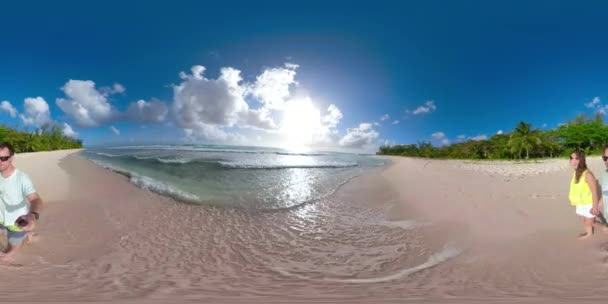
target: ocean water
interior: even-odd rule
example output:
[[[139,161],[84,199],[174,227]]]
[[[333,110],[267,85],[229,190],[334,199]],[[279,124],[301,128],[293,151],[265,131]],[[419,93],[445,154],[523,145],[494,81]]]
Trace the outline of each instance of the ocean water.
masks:
[[[333,193],[342,185],[366,170],[385,165],[386,160],[369,155],[364,155],[329,152],[295,152],[274,148],[204,145],[149,145],[145,146],[124,146],[86,149],[82,155],[103,167],[129,176],[131,182],[140,187],[172,197],[181,202],[227,207],[255,209],[288,209],[319,200]]]

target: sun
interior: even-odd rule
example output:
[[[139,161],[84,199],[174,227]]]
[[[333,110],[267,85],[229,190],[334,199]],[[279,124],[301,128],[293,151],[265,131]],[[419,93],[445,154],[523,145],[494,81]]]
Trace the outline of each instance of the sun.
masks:
[[[281,133],[283,133],[284,139],[284,146],[290,150],[306,150],[308,146],[314,143],[314,139],[316,134],[320,128],[321,124],[321,117],[320,112],[313,104],[309,98],[304,99],[288,101],[283,112],[283,118],[281,126]]]

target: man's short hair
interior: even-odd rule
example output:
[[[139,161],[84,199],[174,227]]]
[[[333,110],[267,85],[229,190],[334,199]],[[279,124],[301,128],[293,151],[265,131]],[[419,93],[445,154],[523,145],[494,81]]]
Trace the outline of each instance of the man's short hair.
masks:
[[[12,156],[14,155],[14,150],[12,146],[8,143],[4,142],[0,142],[0,150],[5,149],[5,148],[9,150],[9,155]]]

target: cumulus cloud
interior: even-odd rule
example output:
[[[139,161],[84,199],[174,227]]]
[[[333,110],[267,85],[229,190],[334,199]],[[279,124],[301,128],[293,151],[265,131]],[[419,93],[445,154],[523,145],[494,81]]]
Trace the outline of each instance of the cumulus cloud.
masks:
[[[431,100],[426,102],[425,103],[425,104],[420,106],[413,111],[413,114],[416,115],[421,114],[430,113],[436,110],[436,104],[435,106],[434,101]]]
[[[134,121],[143,122],[149,122],[153,123],[162,122],[166,119],[168,112],[168,108],[166,104],[158,100],[154,99],[148,102],[144,100],[138,100],[137,102],[131,103],[127,110],[125,114],[126,119]]]
[[[115,126],[110,126],[111,131],[115,133],[116,135],[120,135],[120,130],[114,127]]]
[[[399,120],[395,120],[391,123],[394,125],[398,124],[401,122]]]
[[[446,137],[444,133],[442,132],[436,132],[432,134],[432,137],[436,139],[441,139]]]
[[[290,86],[298,83],[295,81],[296,69],[300,66],[288,63],[283,67],[266,69],[261,75],[257,76],[256,81],[250,89],[252,95],[260,101],[267,109],[282,109],[290,94]]]
[[[274,121],[270,116],[270,112],[267,108],[262,108],[257,110],[251,110],[244,112],[239,113],[241,116],[240,121],[244,123],[247,126],[260,129],[276,129],[277,127]]]
[[[364,146],[369,144],[380,135],[373,129],[372,123],[362,123],[356,128],[348,128],[347,133],[339,142],[340,145],[345,147],[360,148]]]
[[[184,81],[178,85],[174,85],[174,98],[171,109],[176,125],[193,136],[201,135],[209,139],[226,139],[226,133],[219,128],[223,126],[231,127],[241,120],[251,121],[249,114],[242,114],[250,109],[244,99],[244,89],[238,84],[241,80],[240,71],[230,68],[222,68],[219,79],[206,79],[203,74],[205,69],[202,65],[192,66],[190,75],[181,72],[180,76]]]
[[[586,107],[590,108],[594,108],[600,104],[600,98],[598,97],[594,97],[592,101],[588,103],[585,104]]]
[[[500,135],[504,134],[503,130],[498,130],[496,134]]]
[[[24,101],[24,114],[19,115],[21,119],[25,125],[31,125],[39,127],[52,122],[50,116],[50,112],[48,104],[42,97],[38,97],[34,98],[26,98]]]
[[[334,142],[334,138],[338,133],[337,127],[343,117],[343,115],[339,108],[332,103],[327,109],[325,114],[321,118],[321,124],[319,129],[314,139],[313,140],[313,144],[330,144]]]
[[[432,134],[432,137],[438,140],[444,145],[448,145],[450,142],[449,140],[443,132],[436,132]]]
[[[585,107],[589,108],[594,109],[596,113],[598,113],[602,115],[606,115],[608,112],[608,104],[602,104],[600,98],[598,97],[594,97],[591,102],[587,103],[585,103]]]
[[[117,94],[124,93],[126,90],[126,88],[122,85],[118,83],[114,83],[112,87],[101,87],[99,90],[100,93],[106,97],[113,94]]]
[[[63,123],[62,134],[68,137],[72,138],[76,138],[78,136],[78,132],[77,134],[68,123]]]
[[[388,114],[384,114],[381,118],[380,116],[380,121],[384,121],[388,119],[389,119],[389,115]]]
[[[487,140],[487,136],[484,134],[480,134],[482,135],[478,135],[474,137],[472,137],[469,139],[476,141]]]
[[[115,113],[108,101],[107,96],[98,91],[95,87],[95,82],[88,80],[70,80],[61,88],[67,97],[67,99],[59,98],[55,101],[59,108],[74,120],[77,126],[84,127],[93,127],[111,121]]]
[[[17,114],[17,110],[16,109],[9,101],[5,100],[0,103],[0,110],[3,111],[7,112],[10,116],[10,117],[15,118]]]
[[[462,140],[466,139],[466,135],[458,135],[457,138],[457,140],[463,141]]]

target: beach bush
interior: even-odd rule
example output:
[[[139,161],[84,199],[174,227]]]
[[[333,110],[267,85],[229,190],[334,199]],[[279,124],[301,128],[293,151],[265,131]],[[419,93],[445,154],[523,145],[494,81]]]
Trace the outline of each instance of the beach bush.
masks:
[[[429,142],[421,142],[417,144],[395,145],[386,145],[379,147],[378,155],[396,155],[414,157],[457,159],[486,159],[490,160],[509,159],[534,159],[543,158],[566,157],[575,149],[583,150],[587,155],[598,155],[603,153],[604,144],[608,144],[608,127],[605,123],[602,115],[598,114],[592,117],[580,115],[560,125],[554,129],[545,129],[535,128],[529,123],[523,121],[518,123],[510,133],[496,134],[487,139],[479,140],[471,139],[455,142],[451,144],[442,146],[434,146]]]
[[[5,125],[0,125],[0,142],[6,142],[10,144],[14,147],[16,153],[29,152],[48,151],[66,149],[74,149],[83,147],[81,140],[68,137],[63,134],[60,127],[55,124],[49,124],[34,130],[19,130],[16,128]]]

